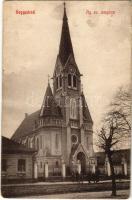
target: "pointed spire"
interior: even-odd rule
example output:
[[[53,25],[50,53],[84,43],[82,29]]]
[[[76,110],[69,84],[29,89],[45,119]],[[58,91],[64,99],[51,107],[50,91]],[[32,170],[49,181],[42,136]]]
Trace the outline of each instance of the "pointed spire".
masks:
[[[74,56],[73,49],[71,40],[70,33],[69,29],[67,16],[66,12],[66,8],[65,3],[64,1],[64,12],[63,19],[62,30],[60,43],[59,54],[60,59],[63,65],[65,65],[66,62],[69,56],[72,54],[74,58]]]
[[[61,111],[60,107],[58,107],[55,101],[51,88],[49,82],[48,84],[44,98],[41,108],[40,115],[40,117],[62,117]]]
[[[64,1],[64,12],[63,21],[66,20],[67,20],[66,7],[66,3]]]
[[[43,116],[45,109],[47,112],[47,108],[49,111],[49,107],[48,109],[50,102],[51,104],[51,99],[53,98],[53,94],[49,83],[48,81],[48,84],[45,94],[43,102],[41,108],[40,116]]]
[[[48,97],[53,96],[53,95],[50,85],[49,81],[48,80],[48,85],[46,90],[45,97]]]

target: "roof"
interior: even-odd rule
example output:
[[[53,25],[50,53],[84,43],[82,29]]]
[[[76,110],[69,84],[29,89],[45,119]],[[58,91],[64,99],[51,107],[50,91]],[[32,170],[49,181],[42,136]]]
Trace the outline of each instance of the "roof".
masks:
[[[31,114],[24,118],[24,119],[13,135],[12,137],[13,141],[15,139],[19,139],[32,133],[32,132],[35,127],[35,123],[41,118],[39,117],[43,117],[44,119],[48,117],[52,118],[56,118],[58,119],[62,118],[62,114],[61,109],[56,103],[54,98],[52,92],[50,85],[48,84],[45,95],[44,100],[42,105],[41,110],[39,110]]]
[[[35,121],[38,120],[40,114],[40,110],[37,111],[31,114],[24,118],[24,119],[13,135],[11,139],[18,139],[29,134],[33,129],[35,125]]]
[[[48,84],[45,95],[43,103],[41,109],[40,116],[43,117],[41,116],[46,117],[53,117],[62,118],[61,108],[58,106],[56,102],[52,93],[52,92],[49,82]]]
[[[73,49],[71,40],[70,33],[69,29],[67,16],[66,12],[65,3],[64,6],[64,10],[63,21],[62,28],[61,37],[59,51],[59,56],[62,64],[65,65],[66,62],[70,55],[72,54],[74,58],[74,56]]]
[[[21,153],[28,154],[32,154],[37,150],[29,148],[28,148],[23,145],[13,141],[13,140],[10,139],[3,136],[2,137],[2,154],[17,154]]]
[[[84,119],[88,121],[89,122],[93,123],[93,120],[92,120],[90,112],[86,101],[85,98],[84,94],[82,92],[81,97],[82,95],[82,101],[83,113]]]
[[[130,163],[130,149],[122,149],[118,150],[115,150],[112,156],[112,157],[114,164],[121,164],[122,160],[122,158],[125,158],[128,163]],[[105,152],[96,152],[95,155],[97,159],[98,164],[102,165],[105,164],[105,159],[106,157]]]

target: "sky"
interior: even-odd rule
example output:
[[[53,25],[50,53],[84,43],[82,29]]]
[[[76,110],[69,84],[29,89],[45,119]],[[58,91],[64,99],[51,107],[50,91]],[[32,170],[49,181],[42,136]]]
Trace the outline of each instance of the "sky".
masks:
[[[3,103],[2,126],[2,135],[10,138],[25,117],[25,113],[29,114],[41,108],[42,103],[48,80],[48,75],[52,77],[59,48],[63,13],[63,3],[60,1],[29,1],[4,1],[4,20],[3,43]],[[114,94],[120,86],[124,86],[130,84],[131,76],[131,57],[130,32],[131,28],[130,9],[130,1],[75,1],[67,1],[66,6],[70,31],[76,62],[80,71],[83,75],[81,80],[83,85],[83,89],[92,118],[94,122],[94,132],[100,128],[100,122]],[[16,14],[16,10],[35,10],[35,15],[20,15]],[[114,14],[101,14],[102,11],[114,11]],[[98,14],[93,14],[94,10],[98,12]],[[52,87],[52,79],[50,82]]]

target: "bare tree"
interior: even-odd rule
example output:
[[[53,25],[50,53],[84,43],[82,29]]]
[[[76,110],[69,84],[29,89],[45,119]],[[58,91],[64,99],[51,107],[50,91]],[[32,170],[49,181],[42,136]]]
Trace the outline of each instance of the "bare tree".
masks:
[[[118,126],[118,130],[122,136],[130,136],[131,130],[131,95],[130,90],[129,88],[125,89],[122,87],[120,88],[119,88],[114,97],[109,107],[110,109],[110,110],[106,115],[108,119],[112,116],[115,118]]]
[[[119,139],[117,132],[117,125],[114,121],[114,117],[113,120],[111,117],[111,123],[109,120],[109,125],[106,125],[108,126],[102,128],[98,136],[99,136],[99,140],[98,144],[99,148],[103,149],[108,159],[108,161],[110,165],[111,174],[112,184],[112,196],[116,196],[116,182],[115,178],[114,167],[113,163],[112,156],[114,152],[113,150],[113,146],[117,143],[118,143]]]
[[[99,139],[98,140],[98,147],[104,150],[105,153],[108,159],[108,161],[110,165],[111,172],[112,186],[112,196],[116,196],[116,181],[112,156],[114,152],[114,146],[122,140],[123,136],[130,135],[131,127],[130,121],[131,107],[131,97],[130,92],[127,91],[120,88],[117,92],[111,104],[110,103],[109,111],[105,116],[104,121],[103,119],[104,124],[102,129],[101,130],[98,135]]]

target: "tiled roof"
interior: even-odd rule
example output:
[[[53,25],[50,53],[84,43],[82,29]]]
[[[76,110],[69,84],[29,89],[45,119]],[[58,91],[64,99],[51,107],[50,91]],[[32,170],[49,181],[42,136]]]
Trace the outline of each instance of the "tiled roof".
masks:
[[[29,148],[28,148],[23,145],[13,141],[13,140],[7,138],[3,136],[2,137],[2,154],[20,154],[18,153],[31,154],[33,153],[37,150]]]
[[[24,136],[25,136],[30,133],[33,129],[35,125],[35,121],[38,120],[40,114],[40,110],[37,111],[31,114],[24,118],[24,119],[13,135],[12,137],[13,141],[14,139],[18,139]]]

